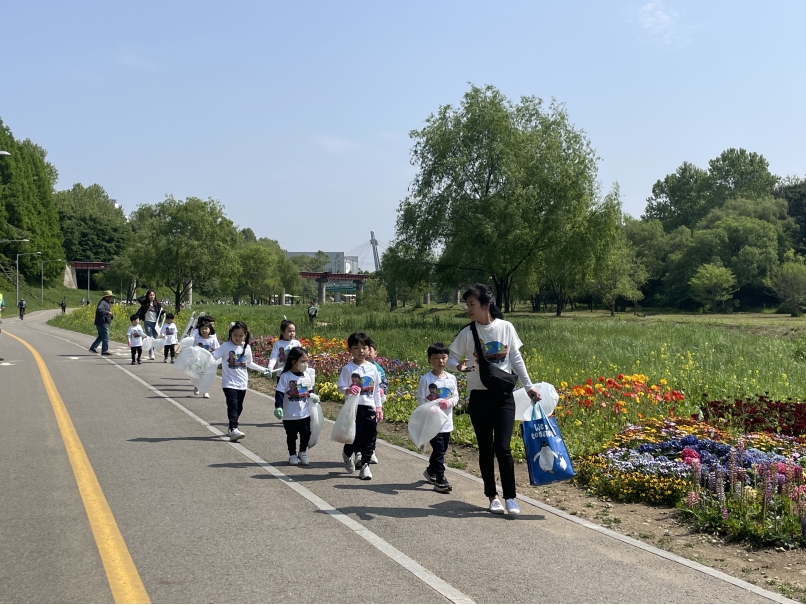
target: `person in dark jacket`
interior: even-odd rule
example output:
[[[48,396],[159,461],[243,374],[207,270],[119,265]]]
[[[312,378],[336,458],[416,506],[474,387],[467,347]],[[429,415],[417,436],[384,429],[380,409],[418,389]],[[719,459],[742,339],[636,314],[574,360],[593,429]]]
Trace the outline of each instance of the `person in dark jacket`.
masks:
[[[137,299],[141,306],[138,312],[138,315],[145,328],[145,333],[153,339],[157,338],[157,331],[156,327],[159,321],[159,318],[162,312],[162,305],[158,300],[154,290],[148,290],[145,295]],[[154,350],[153,346],[148,352],[150,360],[154,360]]]
[[[113,291],[107,290],[103,292],[103,297],[96,307],[95,324],[99,335],[88,350],[93,353],[98,353],[97,348],[98,344],[102,344],[102,350],[101,354],[110,356],[114,354],[109,351],[109,330],[113,316],[111,312],[111,306],[114,296]]]

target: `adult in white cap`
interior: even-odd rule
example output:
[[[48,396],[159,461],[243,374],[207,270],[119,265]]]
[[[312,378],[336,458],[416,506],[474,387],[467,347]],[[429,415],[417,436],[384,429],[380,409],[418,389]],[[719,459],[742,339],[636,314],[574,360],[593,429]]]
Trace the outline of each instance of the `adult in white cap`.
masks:
[[[111,312],[111,304],[115,294],[110,290],[105,290],[103,296],[96,307],[95,320],[95,325],[99,335],[88,350],[93,353],[98,353],[97,348],[98,344],[102,344],[102,355],[113,355],[109,350],[109,330],[113,316]]]

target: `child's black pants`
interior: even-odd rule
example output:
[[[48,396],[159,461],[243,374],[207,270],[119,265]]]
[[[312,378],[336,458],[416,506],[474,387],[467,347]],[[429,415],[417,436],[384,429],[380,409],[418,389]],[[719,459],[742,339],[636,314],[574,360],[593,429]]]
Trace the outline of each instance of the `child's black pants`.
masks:
[[[377,433],[377,428],[376,411],[374,407],[358,405],[356,416],[356,438],[352,444],[345,444],[343,452],[347,456],[351,456],[357,452],[361,454],[362,458],[361,464],[369,464],[373,450]]]
[[[142,355],[142,346],[132,346],[131,348],[130,346],[131,352],[131,354],[132,362],[139,361]]]
[[[283,420],[283,424],[286,432],[289,455],[295,455],[297,452],[297,435],[300,439],[299,446],[299,453],[306,452],[311,434],[311,428],[310,417],[307,418]]]

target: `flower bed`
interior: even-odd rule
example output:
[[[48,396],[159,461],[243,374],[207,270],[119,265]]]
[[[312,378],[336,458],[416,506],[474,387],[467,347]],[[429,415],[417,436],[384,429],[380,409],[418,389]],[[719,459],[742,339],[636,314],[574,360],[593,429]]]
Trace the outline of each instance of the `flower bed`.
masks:
[[[783,399],[774,399],[765,394],[740,399],[728,400],[706,400],[701,406],[705,419],[717,420],[737,426],[741,426],[744,431],[766,431],[788,435],[801,435],[806,434],[806,402],[796,401],[791,398]]]

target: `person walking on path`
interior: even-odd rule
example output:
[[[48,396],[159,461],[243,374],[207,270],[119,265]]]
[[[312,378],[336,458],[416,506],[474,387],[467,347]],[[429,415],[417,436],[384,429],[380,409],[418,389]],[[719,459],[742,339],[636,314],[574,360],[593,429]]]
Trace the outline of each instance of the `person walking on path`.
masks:
[[[447,368],[453,371],[467,372],[467,389],[469,393],[469,413],[478,443],[480,468],[484,484],[484,491],[490,502],[489,511],[495,514],[503,514],[505,510],[498,498],[493,461],[497,458],[506,509],[511,515],[520,514],[520,509],[515,498],[516,494],[514,463],[510,447],[515,418],[515,404],[511,389],[501,385],[501,376],[511,377],[514,388],[513,370],[533,401],[540,398],[538,391],[533,387],[520,351],[522,344],[513,325],[503,319],[503,315],[494,302],[491,288],[483,284],[474,284],[463,295],[471,322],[460,331],[451,345]],[[466,361],[474,357],[477,365],[469,367]],[[481,360],[476,351],[482,351]]]
[[[315,322],[316,318],[318,314],[318,307],[313,300],[311,301],[307,311],[310,324],[313,326]]]
[[[20,299],[19,304],[18,302],[19,314],[19,319],[23,321],[26,310],[27,305],[24,299]]]
[[[60,306],[62,313],[62,315],[66,314],[66,307],[67,309],[66,301],[64,298],[61,302]]]
[[[148,290],[145,295],[136,299],[140,304],[140,308],[138,312],[139,317],[145,328],[145,333],[153,339],[158,338],[156,327],[163,309],[157,298],[154,290]],[[150,360],[154,360],[154,349],[152,346],[148,352]]]
[[[111,304],[115,294],[110,290],[105,290],[103,296],[96,307],[95,318],[95,325],[99,335],[88,350],[93,353],[98,353],[97,347],[100,343],[103,347],[100,354],[110,356],[114,354],[109,351],[109,331],[113,315],[111,311]]]

